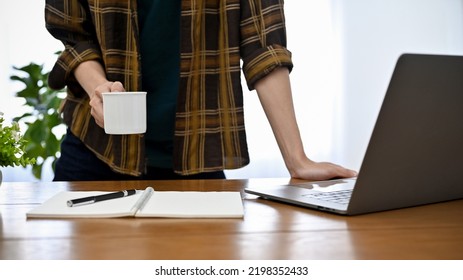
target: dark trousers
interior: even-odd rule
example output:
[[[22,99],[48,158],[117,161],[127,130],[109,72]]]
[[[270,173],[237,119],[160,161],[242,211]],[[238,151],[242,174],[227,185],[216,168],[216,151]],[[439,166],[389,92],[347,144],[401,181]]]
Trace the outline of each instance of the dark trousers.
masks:
[[[224,171],[210,172],[184,176],[175,173],[172,169],[148,167],[146,174],[139,177],[121,174],[113,171],[103,162],[99,159],[75,136],[68,130],[61,145],[61,155],[56,164],[54,181],[93,181],[116,180],[165,180],[188,179],[225,179]]]

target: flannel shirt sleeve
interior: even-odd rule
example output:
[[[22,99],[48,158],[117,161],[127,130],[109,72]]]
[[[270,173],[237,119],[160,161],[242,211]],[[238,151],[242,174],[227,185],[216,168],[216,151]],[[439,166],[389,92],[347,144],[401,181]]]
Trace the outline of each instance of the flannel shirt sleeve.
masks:
[[[286,32],[283,0],[241,0],[241,37],[240,50],[243,63],[243,70],[249,90],[253,90],[256,82],[270,73],[276,68],[281,67],[286,67],[291,71],[293,66],[291,58],[291,54],[286,47]]]
[[[74,69],[83,61],[94,60],[102,61],[100,48],[97,39],[94,26],[92,22],[88,4],[86,0],[46,0],[45,11],[45,19],[46,27],[50,34],[64,44],[64,49],[59,56],[49,75],[49,87],[56,89],[60,89],[66,86],[76,87],[80,87],[72,74]]]

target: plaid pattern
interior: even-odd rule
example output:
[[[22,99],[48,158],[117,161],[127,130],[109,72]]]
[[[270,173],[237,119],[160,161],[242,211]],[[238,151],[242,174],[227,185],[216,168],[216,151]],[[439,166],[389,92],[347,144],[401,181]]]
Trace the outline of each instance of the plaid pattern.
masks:
[[[240,76],[240,60],[243,60],[243,69],[249,89],[253,89],[253,84],[279,66],[292,68],[291,56],[287,49],[283,9],[283,0],[181,0],[181,70],[174,142],[174,171],[184,175],[242,167],[249,163],[244,123],[243,100]],[[65,122],[84,143],[115,171],[138,176],[143,172],[145,165],[143,135],[114,136],[105,134],[103,129],[97,126],[90,114],[87,96],[73,76],[73,69],[80,63],[87,60],[98,60],[105,66],[108,80],[121,81],[128,91],[140,90],[140,59],[138,51],[138,25],[136,0],[60,0],[47,0],[45,11],[47,28],[53,36],[64,43],[65,48],[50,74],[49,85],[54,88],[68,87],[68,95],[62,108]]]

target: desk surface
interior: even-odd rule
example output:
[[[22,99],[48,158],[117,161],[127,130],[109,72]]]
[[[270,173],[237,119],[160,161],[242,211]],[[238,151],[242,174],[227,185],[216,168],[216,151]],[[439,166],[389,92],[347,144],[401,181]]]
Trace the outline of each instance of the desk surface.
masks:
[[[245,186],[286,183],[288,179],[253,179],[249,180],[225,180],[101,182],[75,182],[15,183],[3,182],[0,186],[0,259],[227,259],[322,259],[463,259],[463,200],[350,217],[345,217],[265,200],[243,192]],[[223,190],[241,191],[246,215],[243,219],[162,219],[140,218],[90,219],[26,219],[25,213],[60,191],[67,190],[98,190],[107,191],[131,188],[144,189],[146,185],[152,185],[157,190],[194,190],[198,191]]]

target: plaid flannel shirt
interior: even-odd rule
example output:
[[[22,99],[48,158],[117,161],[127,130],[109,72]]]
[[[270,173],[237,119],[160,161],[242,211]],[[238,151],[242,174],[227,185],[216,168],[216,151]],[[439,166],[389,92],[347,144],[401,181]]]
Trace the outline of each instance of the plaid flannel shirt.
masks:
[[[243,99],[240,77],[241,69],[240,62],[243,61],[243,69],[249,89],[260,79],[279,66],[292,68],[291,54],[287,49],[283,7],[283,0],[181,0],[181,50],[180,83],[175,124],[173,167],[176,172],[184,175],[242,167],[249,163],[244,122]],[[53,88],[67,87],[67,96],[62,105],[64,121],[75,135],[81,139],[97,156],[117,172],[139,176],[146,169],[144,135],[107,135],[95,122],[90,113],[89,98],[74,76],[72,71],[83,61],[96,60],[102,63],[109,81],[121,81],[128,92],[140,90],[141,84],[137,9],[135,0],[47,0],[45,9],[46,27],[55,38],[63,42],[65,48],[59,57],[49,76],[49,86]]]

